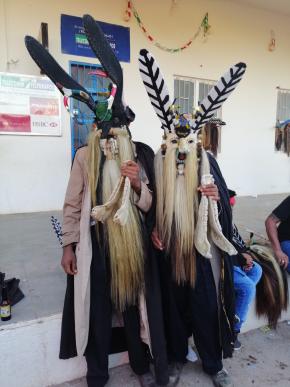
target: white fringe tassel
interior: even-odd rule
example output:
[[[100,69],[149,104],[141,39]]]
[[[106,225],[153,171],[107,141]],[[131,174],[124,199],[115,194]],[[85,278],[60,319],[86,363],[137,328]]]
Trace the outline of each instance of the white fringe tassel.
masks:
[[[108,219],[111,215],[120,198],[122,194],[122,187],[124,184],[124,177],[121,177],[115,187],[110,196],[108,201],[105,204],[96,206],[92,209],[91,214],[92,218],[97,221],[103,222]]]
[[[131,189],[130,181],[128,177],[126,177],[125,180],[123,195],[122,199],[121,206],[117,211],[113,219],[114,222],[123,226],[127,223],[129,212],[130,197]]]
[[[216,246],[230,255],[235,255],[237,252],[233,245],[226,239],[222,232],[222,229],[219,220],[217,202],[212,199],[205,196],[202,196],[199,206],[198,215],[198,219],[195,231],[195,246],[201,255],[207,258],[213,258],[210,249],[210,244],[208,240],[208,225],[210,228],[209,232],[213,242]],[[202,149],[201,160],[201,181],[202,185],[214,183],[213,177],[210,173],[210,164],[206,153],[204,149]]]
[[[130,181],[128,177],[121,177],[115,187],[107,202],[105,204],[96,206],[92,209],[91,214],[92,218],[96,221],[99,221],[103,223],[112,215],[114,210],[120,199],[122,196],[121,206],[116,212],[113,218],[113,221],[123,226],[127,223],[128,218],[129,214],[129,208],[131,188]]]

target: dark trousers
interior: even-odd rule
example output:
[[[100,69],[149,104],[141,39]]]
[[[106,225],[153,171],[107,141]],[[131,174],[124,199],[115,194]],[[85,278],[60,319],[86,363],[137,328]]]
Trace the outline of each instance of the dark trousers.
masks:
[[[94,229],[92,228],[91,232],[93,252],[91,267],[91,290],[90,319],[89,334],[87,347],[85,352],[85,356],[87,363],[87,379],[88,387],[103,387],[107,382],[109,377],[108,370],[108,358],[111,346],[112,330],[112,307],[110,295],[110,280],[108,259],[101,252],[98,248]],[[149,371],[149,361],[146,355],[145,347],[140,338],[140,325],[138,308],[134,306],[130,306],[123,314],[125,335],[129,356],[130,364],[133,370],[136,374],[141,375]]]
[[[189,288],[190,309],[189,314],[189,319],[191,326],[195,344],[201,359],[203,368],[206,373],[213,375],[222,369],[222,351],[220,339],[219,315],[216,290],[211,265],[209,260],[198,255],[197,258],[197,275],[195,289]]]
[[[161,252],[158,257],[160,276],[160,282],[162,298],[162,303],[164,319],[164,327],[166,339],[168,361],[171,362],[175,361],[183,363],[186,362],[186,357],[188,349],[188,336],[192,334],[187,329],[186,319],[188,292],[188,286],[178,286],[172,279],[171,264],[164,256]]]
[[[217,298],[214,280],[210,262],[204,258],[198,255],[196,261],[196,266],[197,274],[195,288],[193,289],[187,284],[183,286],[179,286],[172,280],[171,265],[169,261],[164,258],[164,256],[160,257],[160,270],[162,279],[161,283],[162,289],[164,317],[168,352],[168,356],[171,361],[185,362],[188,348],[188,337],[193,335],[196,346],[201,359],[204,371],[209,374],[214,374],[222,369],[222,352],[220,340],[219,317]]]
[[[140,320],[139,311],[136,306],[130,306],[123,314],[124,326],[126,337],[128,352],[130,365],[133,371],[138,375],[142,375],[149,372],[149,358],[150,358],[148,346],[142,342],[140,335]]]

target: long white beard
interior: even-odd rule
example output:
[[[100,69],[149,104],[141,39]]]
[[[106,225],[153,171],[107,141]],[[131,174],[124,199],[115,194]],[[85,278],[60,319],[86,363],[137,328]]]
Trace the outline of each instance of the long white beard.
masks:
[[[157,192],[157,229],[164,243],[166,251],[171,257],[173,272],[177,283],[181,283],[189,281],[193,287],[195,280],[195,258],[194,237],[198,200],[197,190],[198,184],[198,163],[195,148],[187,156],[185,162],[184,175],[177,175],[175,153],[176,152],[172,150],[167,153],[164,160],[159,152],[156,156],[155,165]]]
[[[102,201],[103,203],[107,202],[110,196],[120,177],[120,168],[118,162],[114,159],[108,159],[104,162],[103,173],[103,193],[102,191],[103,199]]]
[[[129,211],[128,220],[126,224],[122,226],[114,222],[112,217],[109,217],[105,223],[106,237],[110,257],[111,275],[111,294],[113,302],[117,309],[123,311],[129,305],[134,305],[143,286],[144,280],[144,255],[142,239],[141,226],[138,211],[135,205],[130,200],[128,211]],[[102,198],[104,204],[109,198],[120,177],[120,164],[118,160],[111,159],[105,161],[103,171],[102,192],[103,198]],[[120,207],[121,198],[116,204],[116,208]]]

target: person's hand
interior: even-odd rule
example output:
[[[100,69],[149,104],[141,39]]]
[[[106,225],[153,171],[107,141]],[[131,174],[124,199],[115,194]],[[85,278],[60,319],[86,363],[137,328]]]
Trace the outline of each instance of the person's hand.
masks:
[[[200,191],[202,195],[209,197],[214,200],[216,201],[220,200],[218,188],[216,184],[212,183],[211,184],[203,185],[205,186],[200,186],[198,187],[198,191]]]
[[[246,261],[246,265],[244,266],[244,270],[247,271],[251,270],[253,266],[253,259],[250,254],[246,253],[242,253],[243,256]]]
[[[285,269],[287,268],[289,261],[289,259],[287,255],[280,249],[281,250],[275,250],[274,252],[276,259],[280,266],[284,268]]]
[[[156,227],[155,227],[152,232],[151,237],[152,242],[155,248],[159,250],[163,250],[164,247],[162,241],[159,237]]]
[[[140,169],[139,165],[136,162],[132,161],[125,161],[121,166],[121,175],[129,178],[131,185],[131,186],[135,192],[139,195],[140,195],[141,191],[141,186]]]
[[[61,265],[66,273],[72,275],[78,274],[77,273],[77,262],[75,254],[73,250],[72,245],[68,245],[63,248],[63,254],[61,262]]]

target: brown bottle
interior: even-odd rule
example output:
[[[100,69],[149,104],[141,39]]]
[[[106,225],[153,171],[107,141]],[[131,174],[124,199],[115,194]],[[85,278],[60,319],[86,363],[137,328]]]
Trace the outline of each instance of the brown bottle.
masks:
[[[8,297],[8,291],[6,286],[4,282],[3,284],[2,291],[2,301],[0,307],[0,312],[1,320],[3,321],[7,321],[11,319],[11,306]]]

